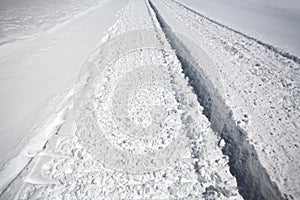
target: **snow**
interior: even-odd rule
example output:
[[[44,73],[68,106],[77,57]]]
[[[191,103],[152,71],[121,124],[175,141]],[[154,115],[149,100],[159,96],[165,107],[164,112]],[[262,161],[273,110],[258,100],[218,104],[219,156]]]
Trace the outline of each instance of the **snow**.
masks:
[[[3,191],[10,182],[17,177],[17,176],[31,160],[35,156],[41,151],[42,151],[44,147],[48,141],[57,131],[59,127],[64,121],[67,109],[70,104],[71,98],[73,94],[72,89],[62,102],[62,103],[59,107],[60,111],[53,116],[52,117],[45,126],[41,128],[43,131],[38,133],[32,138],[30,140],[17,156],[10,160],[5,169],[0,172],[1,182],[0,187],[0,191]]]
[[[272,50],[263,45],[259,45],[255,40],[248,38],[225,27],[223,27],[191,11],[187,12],[184,7],[172,1],[165,0],[160,3],[156,1],[155,2],[163,18],[176,33],[180,39],[184,38],[179,34],[183,34],[199,44],[209,56],[213,64],[209,66],[199,60],[201,69],[207,78],[212,81],[212,87],[217,88],[218,92],[226,102],[226,105],[220,106],[218,97],[214,93],[214,89],[210,90],[213,99],[214,95],[218,98],[212,100],[217,112],[212,115],[220,115],[224,109],[228,106],[232,113],[234,123],[242,130],[246,133],[247,140],[240,140],[234,131],[230,137],[232,139],[236,139],[236,144],[245,145],[248,141],[254,148],[262,167],[266,169],[271,181],[276,183],[282,193],[297,199],[299,196],[299,190],[297,186],[299,185],[299,150],[298,146],[299,140],[299,112],[299,96],[300,92],[299,88],[300,84],[299,64],[290,59],[277,54]],[[193,46],[185,42],[186,48],[191,50],[190,54],[195,57],[199,57],[198,51],[193,50]],[[256,175],[263,181],[262,175]],[[249,168],[256,168],[253,164]],[[219,78],[221,81],[214,81]],[[249,145],[246,149],[252,148]]]
[[[204,0],[181,0],[179,1],[198,11],[206,16],[216,20],[221,23],[248,35],[266,42],[283,49],[300,57],[300,2],[297,0],[286,0],[284,1],[274,0],[209,0],[211,1]]]
[[[236,187],[236,179],[229,173],[228,159],[218,146],[219,136],[213,132],[207,119],[202,113],[202,108],[182,72],[181,66],[174,52],[169,45],[161,30],[153,12],[146,2],[136,0],[130,2],[124,9],[120,18],[110,30],[109,37],[106,37],[105,43],[99,46],[83,65],[76,83],[74,98],[74,106],[64,106],[68,111],[67,117],[62,117],[63,121],[48,123],[51,127],[55,127],[62,122],[56,130],[43,135],[43,141],[48,141],[42,149],[35,152],[30,163],[2,193],[2,198],[37,198],[43,195],[50,199],[55,197],[72,199],[76,197],[81,199],[114,198],[137,199],[203,197],[201,198],[241,199]],[[133,114],[128,119],[128,112]],[[33,144],[29,142],[28,145],[32,148]],[[34,137],[31,141],[36,141]]]
[[[1,57],[0,60],[0,76],[1,84],[0,88],[1,98],[0,103],[1,115],[0,137],[1,145],[0,147],[1,163],[0,169],[3,169],[9,160],[14,156],[19,153],[24,146],[26,146],[31,137],[46,130],[43,129],[52,118],[52,115],[57,115],[59,111],[59,105],[72,88],[77,76],[80,66],[88,57],[101,40],[107,33],[107,29],[112,25],[117,18],[117,13],[127,1],[121,1],[119,2],[104,2],[100,5],[90,10],[83,15],[67,23],[59,29],[49,32],[41,33],[40,36],[22,41],[18,41],[0,46]],[[52,10],[48,12],[58,12],[63,13],[63,10]],[[47,20],[51,21],[52,17],[44,16]],[[101,22],[101,26],[97,25]]]
[[[50,29],[55,29],[70,21],[75,19],[95,8],[101,4],[105,2],[105,1],[96,0],[78,1],[63,0],[63,1],[56,0],[52,1],[44,1],[22,0],[23,1],[15,0],[2,0],[0,3],[0,25],[1,29],[0,38],[0,43],[1,45],[13,42],[13,41],[20,40],[30,37],[34,37]]]
[[[0,4],[0,115],[0,199],[214,199],[300,199],[299,155],[300,83],[299,58],[290,54],[299,55],[299,13],[299,2],[291,0],[283,5],[280,1],[241,1],[229,0],[226,4],[222,1],[166,0],[118,0],[32,1],[2,0]],[[285,50],[273,48],[269,43]],[[226,26],[239,30],[234,31]]]

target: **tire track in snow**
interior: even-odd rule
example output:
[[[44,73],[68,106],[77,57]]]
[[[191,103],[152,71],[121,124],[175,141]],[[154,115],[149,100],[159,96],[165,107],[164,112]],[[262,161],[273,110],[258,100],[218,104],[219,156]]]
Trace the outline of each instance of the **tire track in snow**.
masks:
[[[245,199],[253,199],[257,198],[262,199],[281,199],[285,198],[280,194],[279,188],[271,181],[267,172],[260,163],[256,152],[253,146],[250,145],[246,140],[246,134],[240,127],[236,126],[234,121],[231,117],[231,112],[225,104],[223,100],[211,83],[211,81],[206,78],[204,73],[201,69],[202,66],[195,62],[190,63],[181,58],[181,55],[185,55],[187,54],[191,56],[187,46],[180,40],[185,38],[184,37],[180,38],[170,28],[151,1],[150,3],[155,11],[162,27],[167,29],[165,33],[170,42],[172,47],[176,50],[177,56],[183,65],[185,74],[189,79],[191,84],[198,95],[198,99],[202,106],[208,110],[203,112],[210,120],[215,131],[218,131],[227,144],[223,152],[230,157],[231,173],[237,177],[238,185],[241,193]],[[220,128],[218,122],[212,121],[215,115],[223,115],[224,119],[223,124]],[[196,12],[174,1],[182,7],[194,13],[198,14]],[[217,107],[218,111],[214,112],[211,112],[213,107]],[[209,94],[206,96],[203,95],[203,91],[207,91]],[[207,96],[213,101],[209,102],[208,103]],[[208,18],[199,14],[200,16],[206,19]],[[286,57],[293,60],[296,62],[292,57]],[[165,5],[170,6],[164,0]],[[177,9],[175,8],[167,8],[170,9]],[[222,26],[222,27],[229,28],[224,26]]]
[[[128,36],[124,34],[111,39],[108,43],[108,48],[104,47],[104,49],[112,49],[111,52],[114,52],[113,58],[118,60],[113,62],[112,66],[107,65],[104,63],[111,63],[108,61],[103,62],[103,60],[108,58],[111,55],[107,55],[102,51],[103,57],[98,59],[103,63],[98,63],[96,71],[89,74],[100,74],[100,78],[94,78],[90,77],[89,80],[90,87],[85,88],[85,91],[91,91],[91,93],[83,94],[84,97],[90,101],[93,96],[93,91],[98,88],[100,88],[99,92],[95,93],[100,96],[97,101],[101,102],[100,105],[96,106],[102,117],[108,117],[105,119],[100,119],[101,126],[105,127],[97,131],[97,127],[92,127],[92,124],[100,124],[89,117],[89,125],[85,125],[85,130],[79,132],[90,147],[96,150],[92,150],[93,154],[101,157],[100,159],[105,166],[117,170],[125,171],[133,173],[149,172],[149,169],[142,169],[142,171],[138,171],[135,167],[150,167],[153,160],[154,164],[159,166],[163,164],[158,161],[154,161],[157,157],[160,160],[165,161],[166,166],[171,167],[170,164],[179,159],[176,156],[175,159],[168,154],[163,159],[157,155],[149,154],[146,155],[150,158],[150,162],[147,162],[148,158],[142,159],[137,158],[136,162],[134,153],[129,155],[133,156],[130,160],[126,155],[119,152],[115,156],[115,149],[111,149],[107,145],[103,149],[99,148],[99,138],[96,142],[89,140],[99,134],[101,138],[106,138],[105,134],[102,136],[101,130],[111,132],[112,136],[109,140],[105,140],[101,143],[108,143],[114,137],[120,137],[120,134],[123,135],[122,131],[130,131],[130,124],[122,127],[117,125],[117,128],[113,128],[114,124],[112,114],[108,114],[112,111],[110,107],[112,97],[115,90],[112,85],[118,85],[118,82],[125,76],[121,74],[129,74],[132,70],[133,75],[128,76],[133,78],[135,73],[138,68],[134,67],[138,64],[142,66],[148,66],[149,70],[147,76],[152,76],[157,78],[158,79],[149,82],[158,82],[162,80],[169,80],[168,76],[172,77],[170,81],[177,102],[181,108],[175,112],[179,113],[184,112],[181,118],[182,122],[181,126],[186,126],[183,130],[184,135],[192,130],[194,136],[189,136],[191,137],[189,142],[194,142],[193,151],[198,152],[194,154],[195,157],[199,156],[200,152],[202,151],[203,160],[199,161],[199,169],[195,169],[202,172],[198,174],[200,177],[202,185],[205,178],[207,182],[214,181],[212,180],[208,181],[206,176],[211,173],[217,173],[208,170],[206,174],[204,171],[207,170],[205,163],[208,155],[205,155],[207,147],[201,148],[196,139],[199,133],[196,133],[200,130],[206,131],[197,124],[204,120],[205,117],[198,112],[197,106],[199,106],[196,100],[196,96],[192,93],[190,88],[186,86],[187,82],[183,77],[181,66],[178,66],[178,62],[174,53],[170,52],[166,53],[161,53],[167,50],[161,49],[162,52],[158,54],[150,51],[149,49],[156,48],[165,48],[169,51],[171,50],[166,39],[162,39],[164,36],[161,30],[154,29],[156,30],[140,30],[136,32],[132,31]],[[211,193],[217,192],[220,195],[230,195],[230,193],[226,192],[218,185],[222,182],[217,181],[212,187],[202,187],[206,189],[202,192],[202,195],[215,196]],[[130,148],[139,148],[133,144],[134,143],[121,137],[120,141],[115,143],[113,146],[119,146],[119,148],[123,148],[123,151],[131,151],[136,152],[137,150]],[[151,64],[158,67],[161,60],[163,58],[162,68],[160,67],[162,71],[167,67],[168,71],[161,74],[169,74],[169,75],[160,80],[157,75],[151,75],[151,70],[149,66]],[[206,142],[210,141],[215,143],[207,146],[213,146],[217,147],[218,138],[212,132],[210,133],[204,133],[203,137],[213,137],[208,140],[204,139]],[[86,104],[78,110],[79,116],[85,110],[90,110],[93,105]],[[136,85],[134,83],[124,91],[124,93],[132,93],[126,90],[130,89],[131,90],[135,90]],[[167,152],[173,152],[168,149],[160,151],[159,155],[163,156]],[[130,121],[131,119],[124,116],[119,121],[123,122]],[[136,103],[134,107],[139,108],[143,114],[143,107]],[[131,55],[127,58],[122,58],[128,56],[123,52],[132,51]],[[228,174],[223,172],[219,176],[219,178],[228,176]],[[216,155],[211,158],[216,159],[222,154],[215,152]],[[125,109],[122,113],[126,113],[126,106],[122,106],[118,109]],[[87,121],[80,121],[79,127],[83,125]],[[142,115],[141,119],[148,119],[147,115]],[[226,170],[226,168],[218,166],[220,171]],[[102,158],[104,152],[109,155],[105,158]],[[139,80],[148,79],[140,75]],[[121,105],[112,103],[112,105],[118,107]],[[167,140],[159,140],[163,143],[167,143]],[[101,79],[101,82],[95,83],[97,79]],[[93,131],[95,135],[91,136],[89,134]],[[90,116],[95,114],[83,114],[83,115]],[[100,84],[100,86],[93,86],[93,84]],[[152,170],[157,170],[156,166],[154,166]],[[140,143],[144,142],[139,137]],[[161,123],[158,127],[164,127]],[[174,152],[176,152],[176,148],[172,148]],[[121,100],[126,102],[127,98]],[[145,93],[145,89],[143,86],[142,89]],[[188,100],[194,103],[187,103]],[[154,38],[158,36],[158,41]],[[185,120],[187,116],[190,120]],[[115,130],[121,131],[120,133],[116,132]],[[174,153],[176,155],[180,155],[180,153]],[[121,116],[123,115],[116,114],[116,116]],[[110,125],[105,126],[106,122]],[[118,48],[113,48],[112,44],[113,45]],[[154,99],[150,99],[150,101],[155,101]],[[208,129],[206,130],[209,132],[212,130]],[[168,131],[162,131],[163,134]],[[164,149],[164,147],[157,147],[159,148]],[[117,110],[117,114],[121,111]],[[107,116],[103,115],[107,112]],[[159,42],[158,46],[154,46],[158,43]],[[124,169],[124,164],[127,169]],[[137,44],[130,44],[133,42]],[[145,44],[147,48],[145,51]],[[128,49],[126,51],[122,48]],[[156,89],[153,91],[160,91]],[[93,128],[91,130],[87,127]],[[209,190],[211,192],[205,191],[205,190]],[[117,41],[120,39],[121,37],[121,41]],[[136,38],[133,41],[132,38]],[[118,44],[114,44],[115,41]],[[129,82],[135,82],[131,80]],[[127,83],[123,84],[127,86]],[[80,118],[85,119],[82,116]],[[153,116],[155,122],[155,116]],[[118,138],[113,140],[119,140]],[[119,142],[123,140],[123,143]],[[193,108],[191,109],[191,104]],[[197,166],[197,164],[192,166]],[[150,59],[150,62],[147,60]],[[197,113],[192,114],[193,112]],[[125,61],[121,60],[125,59]],[[112,93],[112,95],[108,94]]]
[[[131,1],[123,13],[118,25],[112,29],[112,33],[105,44],[100,47],[99,54],[96,58],[88,61],[81,72],[76,91],[74,108],[77,130],[76,135],[69,129],[61,128],[55,139],[51,140],[41,156],[50,156],[47,162],[37,159],[36,162],[44,162],[30,167],[30,173],[24,175],[27,181],[18,192],[19,197],[36,198],[42,195],[47,198],[88,199],[110,198],[115,199],[176,199],[180,198],[205,199],[240,199],[234,177],[229,173],[228,158],[222,155],[221,150],[218,146],[219,137],[211,130],[209,122],[205,116],[201,114],[203,109],[199,104],[196,97],[184,76],[180,63],[161,30],[153,27],[153,23],[158,24],[147,2],[139,1]],[[44,179],[53,180],[49,183],[39,184],[33,181],[32,174],[37,174]],[[134,30],[136,26],[150,29]],[[65,123],[72,123],[72,116]]]

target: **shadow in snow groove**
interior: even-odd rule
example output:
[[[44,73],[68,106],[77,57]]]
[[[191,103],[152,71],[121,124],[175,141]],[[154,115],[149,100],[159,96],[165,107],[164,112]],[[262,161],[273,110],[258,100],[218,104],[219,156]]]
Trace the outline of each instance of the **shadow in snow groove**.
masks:
[[[236,178],[240,194],[247,200],[257,199],[262,200],[277,200],[284,199],[276,185],[271,181],[267,172],[260,163],[256,152],[254,148],[246,139],[247,133],[238,126],[232,118],[232,113],[222,98],[219,91],[213,86],[212,81],[207,78],[203,70],[203,66],[197,62],[197,58],[193,56],[195,52],[190,52],[188,44],[182,42],[183,38],[178,34],[172,31],[153,3],[149,0],[149,4],[154,12],[159,23],[163,31],[171,46],[176,52],[177,57],[181,62],[184,73],[197,96],[199,102],[204,108],[203,114],[210,120],[213,130],[219,133],[221,137],[225,140],[226,145],[223,149],[223,153],[229,157],[229,161],[230,171]],[[189,57],[189,62],[183,58]]]

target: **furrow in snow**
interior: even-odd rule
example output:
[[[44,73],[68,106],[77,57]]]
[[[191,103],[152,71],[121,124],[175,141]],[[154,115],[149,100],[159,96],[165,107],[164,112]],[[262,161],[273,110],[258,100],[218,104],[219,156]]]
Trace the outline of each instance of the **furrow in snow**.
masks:
[[[186,54],[186,49],[195,58],[194,63],[186,63],[185,72],[190,79],[191,84],[198,95],[200,103],[208,110],[205,114],[209,117],[213,127],[225,138],[228,143],[224,153],[231,154],[231,170],[237,177],[241,193],[244,197],[249,199],[259,196],[266,199],[284,198],[293,199],[299,195],[298,189],[294,186],[299,184],[297,176],[299,171],[295,160],[299,160],[297,151],[299,134],[297,130],[299,126],[299,63],[293,58],[281,54],[258,41],[230,29],[205,17],[186,7],[172,1],[165,0],[160,2],[154,1],[158,9],[157,13],[161,16],[161,23],[165,26],[171,27],[173,31],[166,31],[166,35],[169,35],[169,40],[173,41],[177,54]],[[189,36],[205,50],[201,51],[185,41]],[[209,62],[199,59],[205,51],[209,56]],[[208,91],[210,98],[201,94],[201,86],[203,91]],[[223,123],[217,120],[213,116],[223,116]],[[283,196],[279,194],[279,189]]]
[[[187,45],[184,45],[164,20],[150,0],[150,4],[155,11],[161,26],[166,29],[165,33],[171,44],[171,45],[176,51],[177,56],[183,66],[185,75],[189,78],[190,82],[197,94],[199,102],[207,109],[203,112],[211,121],[215,131],[219,131],[221,137],[225,140],[227,144],[224,150],[225,155],[229,156],[230,162],[231,172],[237,179],[240,192],[246,200],[255,198],[264,199],[280,199],[280,194],[275,185],[271,182],[267,173],[257,159],[257,154],[252,146],[249,145],[245,139],[246,134],[235,125],[229,114],[230,112],[224,102],[224,101],[213,87],[211,82],[205,76],[201,68],[195,60],[191,58],[192,63],[187,62],[182,55],[187,55],[192,58],[192,55],[189,51]],[[216,116],[222,116],[224,121],[216,121],[214,120]]]
[[[229,173],[228,158],[223,155],[218,143],[220,139],[217,134],[213,132],[207,119],[202,113],[202,108],[197,101],[197,97],[193,92],[182,72],[181,65],[159,26],[158,22],[147,1],[131,0],[123,11],[119,20],[111,30],[111,34],[97,52],[100,54],[88,60],[82,68],[75,91],[74,117],[71,113],[56,136],[51,139],[43,152],[39,154],[28,168],[10,187],[1,198],[12,197],[17,193],[17,198],[38,198],[43,196],[47,198],[88,199],[176,199],[182,198],[203,199],[242,199],[237,191],[235,178]],[[76,135],[73,128],[75,124],[76,119]]]

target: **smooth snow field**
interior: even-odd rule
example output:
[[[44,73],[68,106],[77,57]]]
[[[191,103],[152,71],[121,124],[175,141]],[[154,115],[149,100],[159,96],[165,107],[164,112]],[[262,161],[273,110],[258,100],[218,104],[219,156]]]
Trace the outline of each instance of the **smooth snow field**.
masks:
[[[295,0],[280,1],[274,0],[230,0],[226,1],[214,0],[59,0],[0,0],[0,200],[21,199],[131,199],[230,199],[289,200],[300,199],[300,82],[299,3]]]

